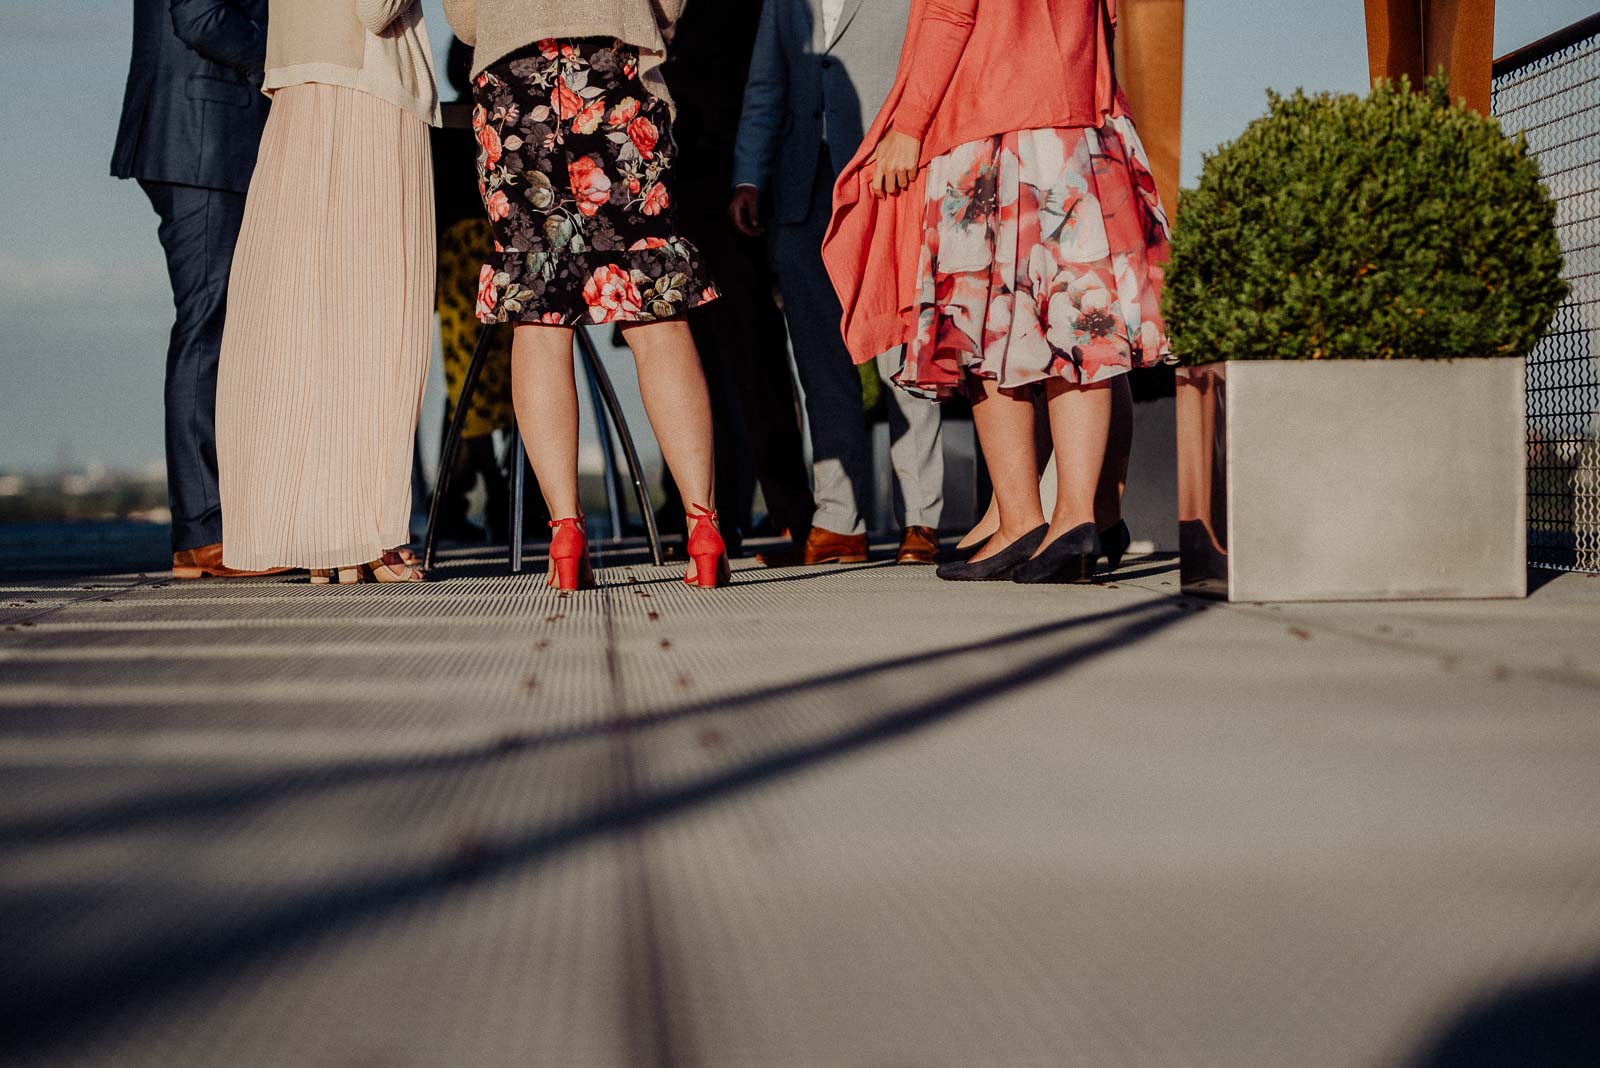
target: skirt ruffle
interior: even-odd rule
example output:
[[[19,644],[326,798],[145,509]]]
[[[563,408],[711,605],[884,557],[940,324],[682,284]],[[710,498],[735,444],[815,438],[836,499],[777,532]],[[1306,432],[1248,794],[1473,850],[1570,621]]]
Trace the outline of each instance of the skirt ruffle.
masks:
[[[686,241],[672,239],[656,244],[643,244],[622,252],[497,252],[490,255],[480,272],[477,317],[486,322],[536,322],[579,326],[615,322],[646,322],[675,317],[719,296],[696,249]]]
[[[995,381],[1003,388],[1018,388],[1054,377],[1076,384],[1091,384],[1170,359],[1170,345],[1158,307],[1171,234],[1142,145],[1130,119],[1118,115],[1099,128],[1026,130],[967,143],[929,163],[923,247],[918,268],[916,325],[897,384],[941,396],[961,391],[968,375]]]

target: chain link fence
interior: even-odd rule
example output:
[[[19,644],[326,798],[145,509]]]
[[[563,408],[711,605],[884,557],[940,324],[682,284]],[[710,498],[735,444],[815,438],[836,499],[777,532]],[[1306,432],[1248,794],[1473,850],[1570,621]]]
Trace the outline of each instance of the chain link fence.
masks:
[[[1600,122],[1600,14],[1495,62],[1492,109],[1508,134],[1523,133],[1542,166],[1545,181],[1558,206],[1557,222],[1565,257],[1565,275],[1573,288],[1527,366],[1529,561],[1535,566],[1600,573],[1600,354]]]

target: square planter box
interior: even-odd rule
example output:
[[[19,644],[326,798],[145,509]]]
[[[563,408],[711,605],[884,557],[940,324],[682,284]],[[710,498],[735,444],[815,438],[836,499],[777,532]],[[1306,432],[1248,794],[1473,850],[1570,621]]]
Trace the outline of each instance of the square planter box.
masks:
[[[1242,601],[1287,601],[1521,597],[1526,595],[1526,504],[1525,371],[1522,359],[1488,358],[1441,361],[1236,361],[1180,370],[1177,397],[1181,576],[1184,592]]]

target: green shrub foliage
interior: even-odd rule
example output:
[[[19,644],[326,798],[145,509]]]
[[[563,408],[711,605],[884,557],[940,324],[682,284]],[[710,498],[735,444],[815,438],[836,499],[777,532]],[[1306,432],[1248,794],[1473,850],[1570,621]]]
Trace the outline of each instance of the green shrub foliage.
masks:
[[[1232,359],[1377,359],[1520,355],[1532,350],[1565,294],[1553,204],[1522,138],[1506,139],[1496,122],[1450,102],[1443,76],[1429,80],[1427,94],[1412,93],[1408,83],[1380,84],[1367,99],[1353,95],[1271,96],[1270,112],[1206,160],[1199,187],[1184,194],[1163,306],[1177,358],[1190,365]]]

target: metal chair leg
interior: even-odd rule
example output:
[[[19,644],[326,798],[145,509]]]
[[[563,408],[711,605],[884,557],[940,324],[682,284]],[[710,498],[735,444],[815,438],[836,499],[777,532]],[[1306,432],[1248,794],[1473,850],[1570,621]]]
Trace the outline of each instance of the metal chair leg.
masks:
[[[665,563],[661,541],[636,448],[610,379],[599,359],[597,351],[584,328],[576,330],[580,350],[600,390],[612,423],[623,445],[624,454],[644,521],[649,545],[654,563],[659,566]]]
[[[436,547],[437,527],[442,502],[445,496],[471,401],[496,328],[495,324],[485,324],[480,327],[477,343],[462,384],[460,395],[441,452],[439,472],[436,480],[422,556],[423,569],[433,568]]]
[[[520,430],[514,430],[512,447],[511,514],[509,518],[509,554],[510,570],[514,575],[523,571],[525,510],[524,506],[527,460],[525,447]]]
[[[621,542],[624,536],[621,497],[621,477],[615,459],[614,442],[602,396],[595,374],[589,364],[585,361],[585,374],[603,455],[605,488],[611,529],[611,542]]]

